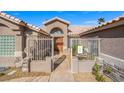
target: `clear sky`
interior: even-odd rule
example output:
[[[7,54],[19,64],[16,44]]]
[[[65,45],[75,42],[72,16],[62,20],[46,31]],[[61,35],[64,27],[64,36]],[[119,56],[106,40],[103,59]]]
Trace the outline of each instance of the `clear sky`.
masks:
[[[26,22],[34,25],[40,27],[42,26],[42,22],[44,22],[44,21],[54,17],[56,16],[64,19],[71,22],[71,25],[89,25],[87,26],[93,25],[91,26],[97,25],[97,19],[101,17],[105,18],[105,21],[108,21],[121,15],[124,14],[124,11],[91,11],[93,12],[89,11],[3,11],[6,12],[8,14],[9,14],[18,18],[21,19]]]

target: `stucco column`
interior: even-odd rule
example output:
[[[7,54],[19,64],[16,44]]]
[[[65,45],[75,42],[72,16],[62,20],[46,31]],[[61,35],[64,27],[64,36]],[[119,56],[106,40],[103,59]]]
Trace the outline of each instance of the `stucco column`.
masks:
[[[64,33],[64,42],[63,40],[64,44],[64,47],[63,48],[65,53],[67,50],[68,41],[67,34],[67,30],[65,30]]]
[[[14,37],[16,37],[15,40],[16,38],[15,43],[15,56],[18,57],[22,57],[23,55],[23,36],[19,34],[18,34]]]

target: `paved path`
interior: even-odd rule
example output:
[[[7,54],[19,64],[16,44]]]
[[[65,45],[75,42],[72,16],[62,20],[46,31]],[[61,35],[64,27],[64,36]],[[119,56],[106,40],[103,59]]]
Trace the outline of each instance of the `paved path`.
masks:
[[[50,78],[49,82],[74,82],[74,78],[72,73],[71,72],[71,71],[68,59],[67,58],[55,69],[56,70],[52,72]]]

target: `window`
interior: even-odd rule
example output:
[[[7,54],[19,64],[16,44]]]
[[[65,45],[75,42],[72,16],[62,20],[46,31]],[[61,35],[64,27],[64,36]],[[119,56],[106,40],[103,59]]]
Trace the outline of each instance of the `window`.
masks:
[[[63,33],[63,31],[62,30],[58,28],[55,28],[51,30],[51,34],[58,35],[64,34]]]
[[[57,35],[58,34],[62,34],[62,31],[58,30],[60,31],[58,31],[51,33]]]
[[[0,56],[14,56],[15,52],[15,36],[5,35],[0,35]]]

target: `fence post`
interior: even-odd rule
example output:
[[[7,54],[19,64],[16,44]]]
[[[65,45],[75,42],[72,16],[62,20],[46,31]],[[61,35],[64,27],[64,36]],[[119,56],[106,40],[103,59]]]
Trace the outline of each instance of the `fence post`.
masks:
[[[29,36],[27,36],[27,55],[25,55],[29,57]]]
[[[98,56],[100,56],[100,39],[98,39]]]
[[[72,67],[73,69],[72,65],[73,67],[72,58],[72,39],[71,37],[70,47],[71,53],[70,57],[71,55],[70,59],[71,63],[70,62],[71,66],[71,70],[73,73]]]
[[[54,55],[54,38],[51,39],[52,43],[52,59]]]

